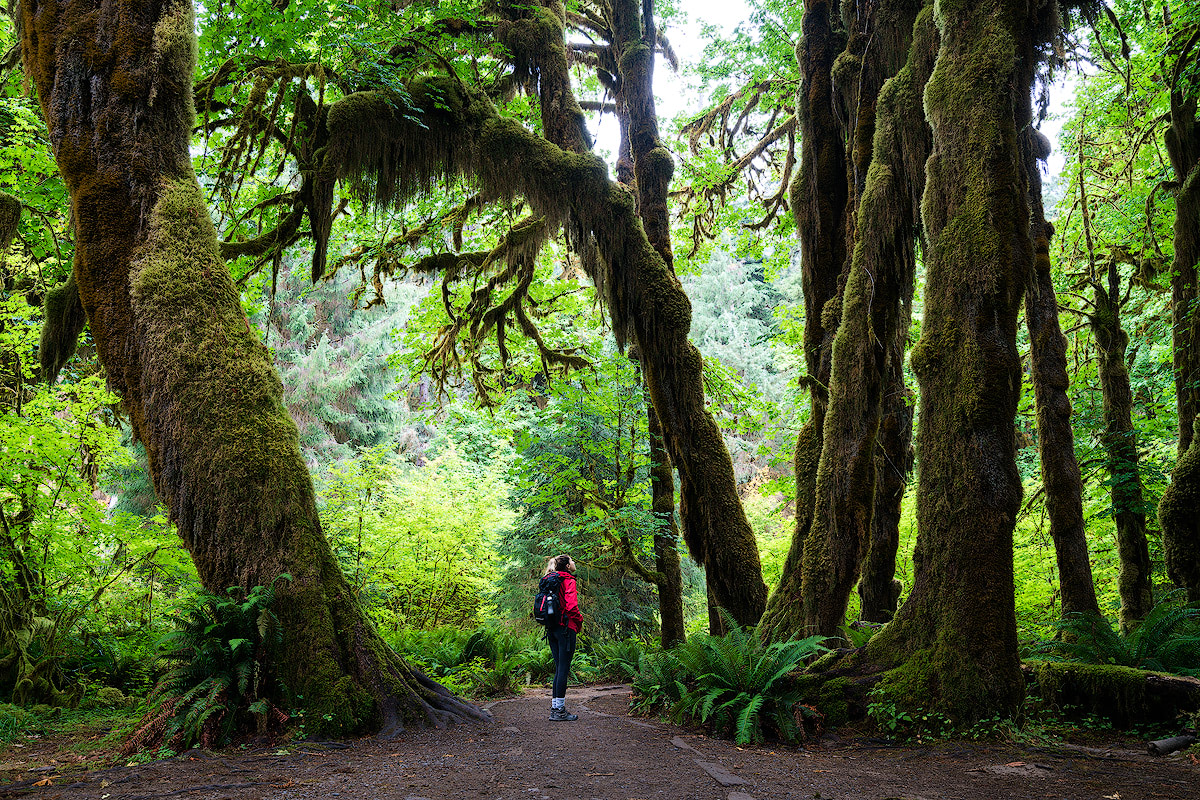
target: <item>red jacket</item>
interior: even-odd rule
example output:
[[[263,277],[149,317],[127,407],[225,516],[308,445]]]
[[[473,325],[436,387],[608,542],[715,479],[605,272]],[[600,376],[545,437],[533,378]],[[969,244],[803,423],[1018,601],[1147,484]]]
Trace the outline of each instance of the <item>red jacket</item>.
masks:
[[[566,626],[577,633],[581,631],[583,619],[578,604],[576,578],[570,573],[563,570],[557,573],[562,579],[564,600],[563,619]]]

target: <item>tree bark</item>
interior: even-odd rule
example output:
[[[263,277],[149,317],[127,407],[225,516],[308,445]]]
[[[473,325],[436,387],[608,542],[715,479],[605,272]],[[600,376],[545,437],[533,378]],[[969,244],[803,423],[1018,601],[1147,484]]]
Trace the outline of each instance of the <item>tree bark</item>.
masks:
[[[1022,136],[1023,157],[1030,195],[1031,227],[1035,256],[1033,278],[1025,292],[1026,319],[1031,343],[1031,370],[1036,403],[1039,453],[1051,536],[1055,546],[1063,613],[1099,613],[1090,565],[1082,505],[1082,479],[1074,448],[1066,354],[1066,341],[1059,326],[1057,297],[1051,278],[1049,243],[1054,228],[1044,218],[1039,160],[1049,153],[1049,142],[1030,127]]]
[[[888,372],[876,449],[876,475],[875,496],[869,543],[858,588],[860,600],[860,620],[882,624],[891,620],[895,614],[902,587],[895,574],[902,504],[914,461],[912,442],[913,410],[913,394],[905,383],[903,367],[908,332],[906,324],[896,337],[888,363]]]
[[[1160,502],[1159,513],[1168,576],[1175,584],[1186,589],[1189,601],[1200,601],[1200,452],[1194,432],[1200,399],[1200,314],[1196,313],[1197,271],[1200,266],[1200,121],[1197,117],[1197,97],[1185,95],[1180,76],[1200,45],[1200,31],[1189,38],[1176,61],[1171,96],[1170,125],[1164,140],[1177,182],[1172,273],[1172,302],[1175,379],[1179,417],[1179,457],[1168,486]]]
[[[1111,259],[1108,266],[1107,289],[1094,281],[1094,309],[1089,320],[1099,353],[1098,375],[1101,388],[1105,426],[1102,437],[1111,488],[1112,513],[1117,532],[1118,553],[1120,562],[1119,593],[1121,599],[1120,624],[1122,632],[1129,632],[1148,614],[1153,604],[1151,589],[1151,565],[1146,534],[1145,510],[1136,433],[1132,421],[1132,393],[1125,359],[1128,337],[1122,326],[1120,312],[1121,283],[1116,261]]]
[[[802,76],[797,105],[801,144],[800,167],[789,189],[789,204],[794,215],[801,244],[801,269],[805,308],[804,351],[811,402],[810,416],[799,434],[793,460],[796,478],[796,526],[778,585],[772,593],[760,625],[760,634],[766,640],[788,640],[803,630],[804,617],[802,593],[803,555],[813,518],[816,475],[822,444],[832,339],[837,321],[825,319],[825,309],[835,303],[839,290],[839,277],[847,263],[846,240],[848,201],[846,154],[833,104],[832,66],[844,43],[844,35],[835,27],[837,6],[830,0],[806,0],[801,39],[796,55]]]
[[[682,579],[678,549],[679,533],[675,518],[675,497],[673,471],[662,441],[662,430],[653,407],[647,402],[651,472],[652,512],[662,525],[654,536],[656,570],[660,577],[657,584],[661,627],[661,643],[665,649],[684,643],[686,636],[682,600]]]
[[[280,383],[267,352],[245,319],[191,165],[189,141],[194,118],[192,91],[196,44],[191,0],[23,0],[20,8],[23,55],[27,73],[35,82],[60,170],[70,192],[77,245],[75,277],[111,388],[120,395],[137,437],[145,443],[156,488],[193,557],[203,584],[212,591],[266,584],[285,571],[294,579],[280,585],[276,611],[285,630],[285,653],[272,660],[289,695],[272,698],[279,704],[303,704],[315,728],[330,733],[486,718],[486,713],[458,700],[401,660],[379,637],[352,596],[320,529],[311,482],[299,452],[296,429],[282,404]]]
[[[960,722],[1017,711],[1024,694],[1017,648],[1011,538],[1022,493],[1015,461],[1015,416],[1021,381],[1016,335],[1018,309],[1033,259],[1029,236],[1029,213],[1014,110],[1028,105],[1033,58],[1032,9],[1023,0],[938,0],[936,18],[940,40],[935,68],[925,89],[924,106],[933,130],[933,151],[927,163],[922,213],[927,239],[924,326],[911,360],[920,384],[918,523],[914,587],[895,617],[866,647],[869,660],[894,668],[880,684],[904,706],[934,709]]]
[[[876,440],[882,414],[882,397],[890,359],[901,328],[906,328],[915,272],[918,213],[913,190],[924,183],[923,163],[929,140],[918,100],[932,63],[932,36],[911,49],[918,5],[904,1],[860,8],[847,49],[834,64],[834,77],[841,90],[838,105],[849,110],[846,129],[853,146],[850,203],[855,203],[853,256],[841,297],[840,319],[832,345],[828,403],[815,488],[813,523],[804,548],[802,591],[806,632],[837,637],[869,543],[875,493]],[[909,49],[913,58],[886,86],[883,81],[898,70]]]

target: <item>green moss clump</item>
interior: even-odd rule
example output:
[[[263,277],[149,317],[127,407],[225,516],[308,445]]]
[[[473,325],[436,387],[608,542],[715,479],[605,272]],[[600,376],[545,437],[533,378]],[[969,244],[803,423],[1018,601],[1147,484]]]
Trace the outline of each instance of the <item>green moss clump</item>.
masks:
[[[851,681],[847,678],[836,678],[824,682],[820,689],[816,704],[818,708],[825,716],[825,725],[829,728],[834,728],[846,724],[849,720],[848,705],[848,695],[853,687]]]
[[[44,302],[44,319],[39,346],[39,356],[43,377],[49,382],[53,382],[62,368],[75,352],[79,338],[87,322],[76,282],[73,276],[63,284],[49,291]]]

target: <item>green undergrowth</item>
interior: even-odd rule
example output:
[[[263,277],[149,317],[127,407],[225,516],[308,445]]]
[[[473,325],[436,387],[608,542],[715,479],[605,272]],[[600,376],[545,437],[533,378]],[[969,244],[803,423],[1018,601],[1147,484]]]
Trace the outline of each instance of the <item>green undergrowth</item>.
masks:
[[[554,665],[543,629],[513,630],[500,625],[486,625],[473,630],[444,627],[428,630],[402,630],[388,634],[388,642],[412,664],[459,696],[481,698],[519,693],[526,686],[548,684],[553,677]],[[644,653],[655,651],[656,645],[635,640],[597,641],[581,633],[572,662],[570,680],[574,683],[632,680]]]
[[[740,628],[727,619],[732,629],[725,637],[697,633],[676,648],[641,658],[639,673],[633,683],[633,708],[644,713],[663,711],[676,721],[703,725],[713,733],[730,736],[740,744],[763,741],[770,738],[786,742],[799,742],[805,738],[805,719],[815,710],[801,702],[802,691],[785,678],[803,668],[803,664],[824,650],[822,636],[764,645],[752,628]]]
[[[63,749],[72,752],[84,753],[119,745],[137,722],[142,709],[140,701],[134,700],[118,705],[98,705],[94,696],[86,695],[78,708],[68,709],[39,705],[24,707],[0,702],[0,748],[13,744],[20,744],[29,739],[60,737],[70,740]]]

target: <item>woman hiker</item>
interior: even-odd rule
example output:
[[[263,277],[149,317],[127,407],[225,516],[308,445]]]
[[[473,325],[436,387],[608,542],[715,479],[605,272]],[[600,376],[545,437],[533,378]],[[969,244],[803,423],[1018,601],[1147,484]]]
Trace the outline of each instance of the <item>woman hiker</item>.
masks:
[[[556,572],[561,580],[563,592],[561,624],[547,624],[546,631],[555,666],[552,688],[552,704],[549,719],[553,721],[573,721],[577,719],[577,715],[566,712],[565,694],[570,664],[576,645],[576,637],[582,626],[582,616],[578,604],[576,580],[574,574],[576,566],[572,558],[565,554],[552,557],[546,566],[545,575]]]

